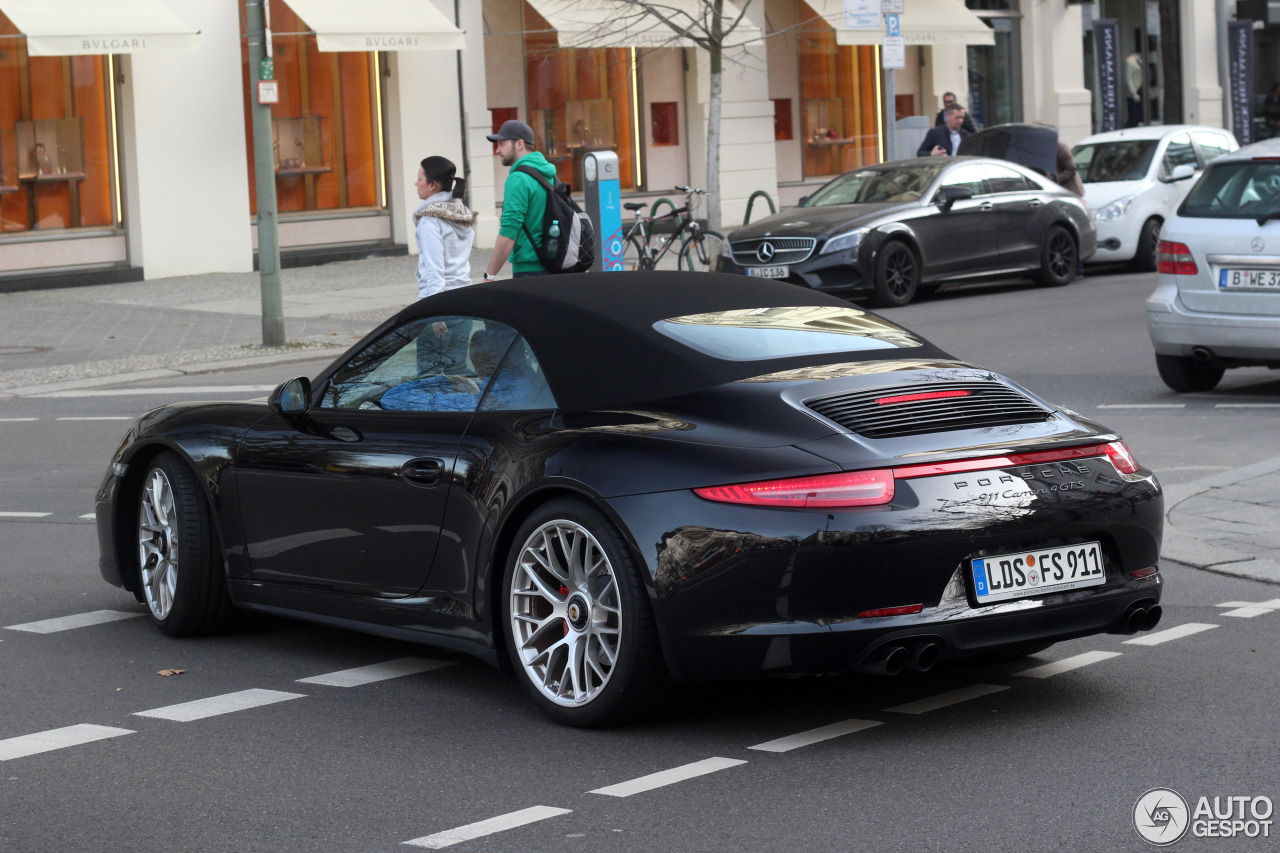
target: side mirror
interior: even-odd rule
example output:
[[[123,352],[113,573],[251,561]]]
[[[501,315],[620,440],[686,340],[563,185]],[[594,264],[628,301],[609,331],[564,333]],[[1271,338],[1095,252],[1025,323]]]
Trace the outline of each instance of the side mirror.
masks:
[[[973,198],[973,192],[971,188],[960,186],[949,186],[943,188],[941,192],[941,205],[944,210],[949,210],[956,202]]]
[[[283,383],[272,392],[268,399],[268,405],[272,412],[288,417],[306,414],[310,408],[311,384],[307,377],[297,377]]]
[[[807,203],[810,197],[811,196],[807,195],[800,198],[797,206],[804,207]]]
[[[1166,179],[1166,182],[1176,182],[1189,179],[1195,176],[1195,167],[1190,164],[1180,164],[1172,169]]]

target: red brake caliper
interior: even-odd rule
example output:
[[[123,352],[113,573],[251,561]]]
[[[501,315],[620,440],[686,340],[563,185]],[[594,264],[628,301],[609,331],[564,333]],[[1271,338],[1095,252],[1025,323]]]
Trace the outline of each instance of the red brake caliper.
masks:
[[[559,593],[563,596],[567,596],[569,591],[567,586],[561,585],[559,588]],[[567,621],[564,621],[563,628],[563,636],[567,636],[569,632],[569,625]]]

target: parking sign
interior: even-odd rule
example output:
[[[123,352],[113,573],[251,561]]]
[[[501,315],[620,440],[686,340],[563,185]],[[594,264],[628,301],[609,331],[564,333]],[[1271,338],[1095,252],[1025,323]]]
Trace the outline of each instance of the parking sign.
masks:
[[[885,14],[886,28],[886,35],[890,37],[901,37],[900,26],[900,16],[897,14]]]

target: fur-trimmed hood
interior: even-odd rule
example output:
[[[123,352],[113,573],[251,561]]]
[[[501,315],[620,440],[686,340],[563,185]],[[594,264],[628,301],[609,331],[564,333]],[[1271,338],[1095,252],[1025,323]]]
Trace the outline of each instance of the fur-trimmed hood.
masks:
[[[440,193],[426,200],[414,213],[415,226],[423,217],[435,217],[457,226],[474,227],[478,218],[478,212],[470,210],[462,200]],[[440,196],[445,196],[445,200],[437,201]]]

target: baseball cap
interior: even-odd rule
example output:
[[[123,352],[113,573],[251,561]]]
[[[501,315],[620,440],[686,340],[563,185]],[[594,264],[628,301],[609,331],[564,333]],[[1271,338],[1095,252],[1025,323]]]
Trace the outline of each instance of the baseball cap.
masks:
[[[486,135],[488,140],[495,143],[504,140],[523,140],[531,146],[534,142],[534,135],[530,125],[518,120],[506,120],[496,134]]]

